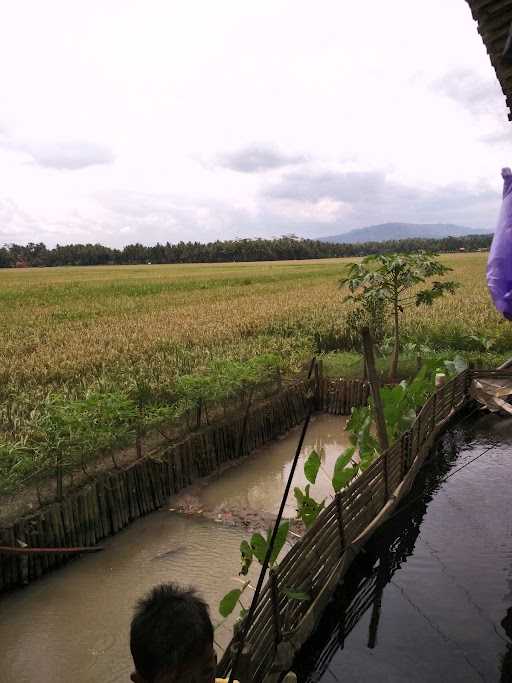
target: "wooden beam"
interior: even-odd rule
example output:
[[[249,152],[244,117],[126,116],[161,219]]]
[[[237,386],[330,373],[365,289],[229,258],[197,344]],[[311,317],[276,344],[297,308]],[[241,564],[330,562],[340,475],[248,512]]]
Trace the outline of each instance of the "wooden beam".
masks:
[[[15,547],[0,546],[0,555],[18,555],[41,554],[76,554],[90,552],[98,552],[103,550],[104,546],[82,547],[69,547],[47,548]]]

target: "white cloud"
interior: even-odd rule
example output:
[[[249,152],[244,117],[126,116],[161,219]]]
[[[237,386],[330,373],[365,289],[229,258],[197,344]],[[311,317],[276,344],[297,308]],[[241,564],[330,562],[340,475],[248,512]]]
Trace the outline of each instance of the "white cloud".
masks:
[[[492,69],[489,70],[485,77],[482,77],[471,69],[463,68],[458,68],[444,74],[432,83],[432,89],[455,101],[464,108],[477,113],[496,110],[496,107],[503,108],[500,96],[502,96],[501,89]]]
[[[277,169],[302,163],[307,161],[307,157],[301,155],[285,154],[280,152],[271,146],[263,145],[251,145],[240,149],[219,155],[218,160],[219,165],[234,171],[245,173],[256,173],[270,170]]]
[[[293,223],[302,223],[305,228],[310,223],[317,224],[327,224],[336,223],[348,217],[353,212],[349,204],[327,197],[312,201],[293,198],[289,199],[277,199],[272,202],[270,209],[277,219],[281,218]]]
[[[112,163],[114,160],[114,155],[107,147],[89,142],[79,141],[67,141],[67,142],[39,144],[28,145],[20,147],[20,151],[25,151],[32,156],[35,162],[39,165],[45,167],[63,170],[74,170],[86,168],[92,166]]]
[[[31,4],[31,22],[26,21],[26,3],[10,3],[0,26],[0,61],[10,67],[0,71],[0,92],[4,94],[0,125],[1,239],[43,239],[50,244],[80,240],[121,244],[131,241],[191,239],[205,240],[233,236],[278,234],[291,231],[314,235],[385,221],[414,220],[418,222],[449,221],[482,227],[494,223],[499,197],[501,166],[511,165],[504,100],[466,2],[396,0],[391,6],[378,0],[349,4],[331,0],[278,0],[169,3],[162,0],[73,3],[49,0]]]

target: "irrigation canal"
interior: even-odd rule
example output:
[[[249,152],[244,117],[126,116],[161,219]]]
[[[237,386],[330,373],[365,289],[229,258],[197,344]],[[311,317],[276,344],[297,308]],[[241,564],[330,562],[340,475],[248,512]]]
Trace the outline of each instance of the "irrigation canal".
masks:
[[[474,415],[444,435],[430,464],[423,469],[404,507],[375,535],[366,552],[356,561],[315,634],[295,663],[300,681],[393,681],[439,682],[512,681],[512,420],[487,415],[476,420]],[[220,597],[236,583],[240,541],[250,534],[243,524],[260,524],[277,509],[298,436],[297,428],[283,439],[267,446],[221,476],[170,501],[168,508],[145,517],[105,543],[105,552],[85,557],[23,589],[0,598],[0,638],[2,658],[1,683],[81,683],[127,681],[131,670],[127,636],[132,607],[139,596],[156,583],[172,580],[197,586],[212,607],[213,617]],[[330,473],[336,458],[346,444],[343,417],[321,416],[314,418],[304,448],[305,455],[314,447],[324,447],[323,470]],[[216,637],[221,646],[227,643],[231,631],[228,624],[218,630]],[[326,493],[330,490],[328,479],[321,469],[316,485]],[[291,517],[295,511],[291,500],[287,512]]]
[[[473,414],[440,439],[435,457],[422,471],[404,506],[373,538],[364,554],[357,559],[326,612],[316,632],[295,663],[300,682],[345,682],[443,682],[512,681],[512,419],[488,415],[476,420]]]
[[[169,506],[133,523],[130,527],[104,542],[105,551],[83,557],[30,585],[0,598],[0,650],[2,657],[0,680],[4,683],[82,683],[128,681],[132,669],[128,645],[128,630],[133,606],[137,599],[155,584],[169,580],[196,586],[211,606],[212,617],[218,622],[217,604],[228,589],[238,587],[237,576],[240,565],[239,543],[251,534],[242,524],[263,524],[278,508],[300,432],[299,426],[281,440],[269,444],[204,486],[198,485],[171,500]],[[336,458],[346,445],[345,418],[323,415],[313,418],[304,446],[304,455],[314,448],[324,448],[323,471],[332,472]],[[231,627],[228,622],[215,633],[218,643],[224,647],[230,639]],[[320,470],[317,489],[327,494],[331,489],[328,477]],[[302,464],[298,464],[297,481],[304,485]],[[296,514],[292,499],[286,511],[291,518]],[[177,507],[194,514],[176,512]]]

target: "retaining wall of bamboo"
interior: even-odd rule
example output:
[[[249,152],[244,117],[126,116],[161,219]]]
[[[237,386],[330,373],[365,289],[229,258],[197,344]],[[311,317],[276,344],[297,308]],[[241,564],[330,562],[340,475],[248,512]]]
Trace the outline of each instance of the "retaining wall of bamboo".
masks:
[[[312,386],[312,381],[301,381],[289,387],[262,405],[256,407],[249,413],[243,436],[245,416],[241,416],[189,435],[186,439],[163,450],[156,458],[139,461],[124,469],[116,470],[97,477],[92,483],[65,497],[64,501],[54,503],[0,530],[0,546],[15,548],[72,548],[93,546],[103,539],[119,531],[135,520],[161,507],[170,497],[199,479],[217,471],[228,462],[244,456],[287,431],[304,419]],[[28,583],[68,561],[69,555],[44,553],[28,554],[4,554],[0,552],[0,592]]]
[[[450,418],[470,400],[468,391],[472,376],[469,370],[462,373],[439,389],[423,406],[410,430],[406,432],[360,476],[325,508],[314,523],[283,558],[262,591],[240,660],[240,670],[234,673],[240,681],[279,681],[280,672],[287,671],[292,665],[294,656],[312,632],[333,592],[361,547],[390,514],[409,490],[435,438]],[[345,412],[345,404],[339,396],[341,390],[333,384],[324,381],[324,388],[328,387],[324,401],[330,412]],[[233,641],[228,647],[220,664],[220,675],[228,675],[232,666],[237,644]],[[308,593],[310,601],[298,601],[288,597],[290,591]]]
[[[246,423],[244,436],[244,415],[215,425],[200,432],[190,434],[186,439],[163,450],[158,456],[135,463],[125,469],[116,470],[96,477],[93,482],[66,496],[62,502],[56,502],[18,520],[11,525],[0,529],[0,546],[12,548],[66,548],[91,547],[124,528],[133,521],[161,507],[169,498],[194,482],[219,470],[228,462],[244,456],[281,435],[303,420],[307,411],[309,394],[315,392],[318,409],[335,414],[349,414],[352,406],[361,404],[368,397],[366,385],[356,381],[352,382],[323,380],[317,379],[297,382],[250,412]],[[0,553],[0,592],[27,584],[68,561],[69,555],[56,553],[4,554]]]
[[[370,393],[369,385],[367,382],[355,379],[351,380],[322,378],[319,384],[319,405],[324,412],[337,415],[350,415],[352,408],[366,406]]]

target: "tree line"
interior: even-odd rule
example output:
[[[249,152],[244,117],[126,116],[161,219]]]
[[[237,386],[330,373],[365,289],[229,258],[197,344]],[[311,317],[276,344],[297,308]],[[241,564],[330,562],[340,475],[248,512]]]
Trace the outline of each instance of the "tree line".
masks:
[[[148,246],[139,243],[127,245],[121,249],[112,248],[99,244],[80,244],[58,245],[48,249],[44,243],[8,244],[0,248],[0,268],[27,266],[35,267],[103,265],[198,263],[297,260],[339,257],[356,257],[379,253],[410,253],[422,250],[436,252],[476,251],[489,249],[492,239],[492,234],[467,236],[424,239],[414,238],[381,242],[376,241],[361,243],[329,243],[318,240],[300,239],[293,236],[285,236],[273,239],[238,239],[206,243],[194,242],[165,243]]]

